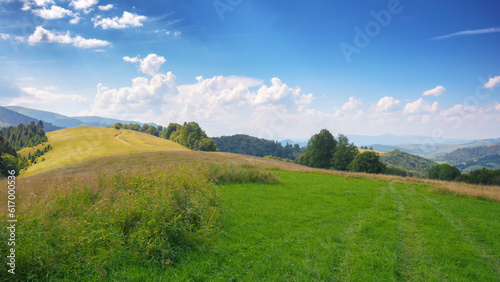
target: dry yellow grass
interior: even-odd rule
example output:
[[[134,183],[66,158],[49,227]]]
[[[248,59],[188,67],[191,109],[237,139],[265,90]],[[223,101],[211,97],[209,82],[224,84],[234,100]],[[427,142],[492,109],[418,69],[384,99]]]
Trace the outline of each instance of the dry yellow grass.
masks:
[[[49,143],[54,149],[44,154],[45,161],[41,161],[30,167],[22,174],[25,176],[33,175],[45,171],[93,159],[109,156],[114,156],[132,154],[142,152],[175,151],[185,151],[189,149],[171,141],[155,137],[147,134],[129,130],[118,130],[111,128],[87,127],[76,127],[47,133]],[[21,151],[19,154],[27,156],[29,152],[33,153],[38,148],[43,149],[47,143],[45,143],[34,148],[27,148]],[[122,133],[118,138],[114,137]]]

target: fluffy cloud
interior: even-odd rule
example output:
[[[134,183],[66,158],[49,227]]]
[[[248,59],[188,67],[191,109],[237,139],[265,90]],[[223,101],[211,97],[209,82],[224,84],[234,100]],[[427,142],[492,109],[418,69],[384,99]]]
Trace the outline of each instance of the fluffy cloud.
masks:
[[[166,101],[167,95],[176,95],[175,80],[175,76],[170,72],[165,75],[159,74],[149,79],[144,77],[138,77],[132,80],[132,86],[115,89],[110,89],[100,84],[97,87],[97,93],[90,114],[105,115],[115,115],[124,117],[141,116],[144,118],[150,118],[161,114],[161,107]]]
[[[127,56],[123,57],[123,60],[127,62],[136,63],[140,63],[140,71],[151,76],[155,76],[158,72],[161,67],[166,61],[167,60],[163,57],[155,54],[149,54],[145,59],[141,59],[138,57],[131,58]]]
[[[41,7],[45,6],[49,4],[54,4],[54,1],[52,0],[22,0],[23,4],[22,10],[27,11],[32,9],[32,6],[36,6]]]
[[[400,101],[393,98],[394,97],[385,96],[379,100],[376,106],[375,111],[379,112],[383,112],[392,110],[398,108],[400,105]]]
[[[52,92],[58,89],[55,87],[46,87],[42,89],[38,89],[34,87],[21,88],[24,95],[20,97],[13,99],[8,105],[37,105],[44,104],[59,103],[62,101],[66,101],[83,102],[88,100],[80,95],[68,95],[56,93]]]
[[[107,11],[113,8],[115,6],[112,4],[108,4],[103,6],[98,6],[99,10],[103,11]]]
[[[443,94],[446,89],[442,86],[441,87],[440,85],[435,88],[430,90],[425,91],[423,94],[423,96],[438,96],[442,94]]]
[[[260,104],[281,102],[288,98],[295,98],[299,97],[301,90],[299,87],[295,88],[290,88],[285,84],[278,78],[272,78],[271,81],[272,84],[271,87],[264,85],[259,89],[258,89],[257,93],[252,95],[250,99],[252,104],[256,105]]]
[[[439,116],[444,117],[460,116],[464,116],[472,112],[476,111],[476,107],[472,106],[466,106],[461,104],[457,104],[449,109],[443,110],[439,113]]]
[[[426,112],[435,113],[437,110],[438,106],[438,102],[433,102],[432,106],[421,98],[419,98],[419,99],[406,105],[403,112],[405,115],[412,114],[418,114],[422,112]]]
[[[495,110],[499,111],[500,113],[500,104],[496,104],[495,106]]]
[[[4,40],[6,40],[10,39],[10,35],[8,34],[0,33],[0,37]]]
[[[98,16],[93,19],[94,27],[100,26],[104,29],[122,29],[130,27],[138,27],[143,25],[140,21],[144,21],[148,18],[145,16],[133,14],[125,11],[121,17],[107,18],[101,18]]]
[[[71,11],[55,5],[52,5],[50,9],[46,9],[46,7],[41,8],[43,9],[33,10],[33,13],[45,19],[58,19],[63,18],[67,16],[73,16],[73,12]]]
[[[35,31],[28,39],[28,43],[32,44],[41,43],[52,43],[71,44],[74,46],[81,48],[93,48],[98,47],[109,46],[112,44],[107,41],[96,39],[86,39],[78,35],[72,38],[69,31],[65,34],[54,33],[45,29],[39,25]]]
[[[300,112],[306,109],[307,106],[313,102],[315,98],[313,94],[312,93],[306,94],[301,95],[297,101],[294,102],[299,106],[297,110]]]
[[[229,129],[240,132],[245,127],[245,132],[259,135],[264,128],[266,138],[272,136],[268,133],[278,134],[285,126],[291,130],[300,130],[296,124],[306,119],[316,123],[320,114],[316,111],[310,111],[307,107],[314,99],[313,94],[300,94],[300,88],[290,88],[278,78],[271,79],[270,85],[263,85],[262,81],[248,77],[232,76],[216,76],[209,78],[197,77],[194,84],[176,85],[175,76],[170,72],[165,75],[160,73],[160,68],[165,61],[163,57],[150,53],[146,58],[132,57],[123,57],[124,61],[140,64],[140,71],[149,76],[133,78],[131,86],[114,89],[106,87],[102,84],[98,85],[95,99],[90,111],[81,114],[94,115],[114,116],[125,119],[133,119],[147,121],[155,120],[160,123],[179,122],[194,120],[213,125],[212,129],[224,131]],[[258,86],[256,90],[250,89]]]
[[[92,9],[88,9],[98,3],[98,0],[72,0],[70,5],[74,6],[75,10],[76,9],[84,10],[86,14],[87,13]]]
[[[350,97],[348,102],[347,102],[342,106],[341,110],[345,111],[354,110],[358,108],[358,107],[362,105],[361,100],[359,99],[355,99],[354,97]]]
[[[500,76],[496,76],[494,77],[489,79],[489,81],[482,87],[487,88],[493,88],[498,84],[500,84]]]

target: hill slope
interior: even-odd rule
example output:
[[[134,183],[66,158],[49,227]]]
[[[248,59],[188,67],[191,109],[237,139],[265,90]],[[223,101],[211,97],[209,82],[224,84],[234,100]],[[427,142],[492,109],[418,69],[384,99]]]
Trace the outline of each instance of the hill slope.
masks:
[[[36,164],[30,167],[24,175],[30,175],[63,166],[97,158],[130,154],[134,153],[149,152],[174,151],[188,151],[185,147],[171,141],[143,133],[129,130],[118,130],[111,128],[89,127],[76,127],[47,133],[48,140],[53,149],[44,155],[45,161]],[[27,148],[18,152],[22,155],[27,155],[37,148]]]
[[[478,147],[458,149],[443,156],[438,160],[445,161],[453,165],[457,165],[465,163],[469,161],[477,160],[483,157],[489,156],[491,155],[500,154],[500,143],[496,144]]]
[[[20,124],[28,124],[34,122],[36,125],[40,119],[44,124],[44,130],[47,132],[53,131],[61,129],[61,127],[56,126],[45,120],[41,119],[34,118],[23,114],[9,109],[5,107],[0,107],[0,127],[7,127],[12,126],[16,127]]]
[[[381,155],[380,160],[385,163],[405,169],[411,172],[417,172],[417,174],[425,177],[429,169],[437,165],[437,163],[422,157],[403,152],[396,149],[396,150]]]

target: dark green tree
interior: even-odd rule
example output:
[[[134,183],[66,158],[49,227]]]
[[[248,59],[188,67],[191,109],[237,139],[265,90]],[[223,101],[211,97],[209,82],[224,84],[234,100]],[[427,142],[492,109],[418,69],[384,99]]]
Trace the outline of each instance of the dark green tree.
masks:
[[[443,180],[452,181],[459,177],[460,177],[461,173],[459,169],[455,167],[448,164],[444,163],[431,168],[428,173],[428,178],[431,179]]]
[[[365,151],[365,152],[358,154],[351,163],[348,167],[348,170],[357,172],[376,173],[382,173],[385,169],[385,165],[380,161],[379,157],[375,152],[371,151]]]
[[[9,171],[14,170],[15,172],[15,176],[19,175],[20,170],[17,158],[9,154],[5,153],[1,155],[0,160],[0,173],[4,176],[8,176],[9,174],[10,176]]]
[[[346,171],[349,164],[353,161],[355,157],[358,153],[358,150],[354,143],[350,143],[347,137],[343,134],[339,134],[337,138],[337,146],[333,155],[333,158],[331,162],[332,167],[337,170]]]
[[[307,152],[309,155],[309,166],[317,168],[330,168],[331,160],[332,160],[334,151],[337,145],[337,142],[331,133],[326,129],[322,129],[319,133],[312,136],[308,143],[307,148]]]
[[[149,126],[147,130],[144,132],[151,135],[159,137],[157,136],[159,136],[159,132],[155,126],[151,125],[152,126]]]
[[[181,125],[177,123],[170,123],[167,127],[165,131],[164,130],[165,134],[164,136],[161,136],[166,139],[170,139],[171,134],[181,128]]]

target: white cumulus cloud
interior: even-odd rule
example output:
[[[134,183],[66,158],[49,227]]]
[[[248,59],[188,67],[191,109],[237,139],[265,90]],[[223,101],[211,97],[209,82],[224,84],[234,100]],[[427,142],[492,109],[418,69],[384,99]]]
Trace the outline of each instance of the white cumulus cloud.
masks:
[[[487,88],[493,88],[498,84],[500,84],[500,76],[496,76],[494,77],[489,79],[489,81],[482,87]]]
[[[115,6],[112,4],[106,4],[108,5],[98,6],[99,10],[103,11],[107,11],[113,8]]]
[[[438,102],[434,102],[431,106],[427,101],[425,101],[421,98],[419,98],[419,99],[413,102],[407,104],[404,109],[403,113],[407,115],[410,114],[418,114],[422,112],[436,113],[438,106]]]
[[[362,105],[362,104],[360,99],[355,99],[354,97],[350,97],[348,102],[345,103],[341,108],[341,110],[346,111],[350,110],[354,110],[358,108],[358,107]]]
[[[138,57],[131,58],[127,56],[123,57],[123,60],[127,62],[136,63],[140,63],[140,71],[151,76],[155,76],[158,72],[161,67],[166,61],[167,60],[163,57],[155,54],[149,54],[146,58],[142,59]]]
[[[383,112],[392,110],[398,108],[400,105],[401,101],[393,98],[394,97],[385,96],[379,100],[376,106],[375,111],[379,112]]]
[[[84,10],[85,13],[87,13],[92,10],[89,8],[97,4],[98,2],[98,0],[72,0],[70,5],[74,6],[75,10],[76,9]]]
[[[285,100],[286,98],[295,97],[299,97],[301,90],[299,87],[293,88],[288,87],[287,85],[283,83],[280,79],[275,77],[271,79],[271,83],[272,83],[271,87],[263,85],[251,99],[251,103],[256,105],[261,104],[277,102]]]
[[[443,94],[446,89],[442,86],[438,85],[440,86],[435,87],[434,89],[428,90],[423,93],[423,96],[438,96],[442,94]]]
[[[46,87],[42,89],[38,89],[34,87],[26,87],[21,89],[24,95],[20,96],[22,97],[14,98],[8,105],[35,105],[57,103],[61,103],[61,101],[83,102],[88,100],[80,95],[69,95],[52,92],[58,89],[55,87]]]
[[[48,10],[45,6],[41,9],[33,10],[32,12],[38,16],[42,17],[42,18],[50,20],[55,19],[60,19],[68,16],[69,17],[74,17],[70,22],[74,24],[74,23],[78,23],[79,19],[78,14],[76,14],[71,11],[55,5],[52,5]]]
[[[130,27],[136,27],[143,26],[142,21],[144,21],[148,18],[146,16],[133,14],[125,11],[121,17],[105,18],[101,18],[98,16],[93,19],[94,23],[94,27],[101,26],[102,29],[122,29]]]
[[[139,64],[140,71],[146,75],[132,79],[131,86],[118,88],[109,88],[100,83],[97,87],[97,92],[94,102],[89,111],[81,114],[88,115],[114,116],[124,119],[131,119],[156,122],[166,124],[170,122],[199,121],[211,129],[220,132],[227,130],[242,132],[258,135],[264,132],[262,136],[269,137],[286,129],[299,131],[307,128],[295,124],[305,121],[317,122],[323,118],[322,113],[306,108],[314,99],[313,94],[301,94],[299,87],[293,88],[289,87],[278,78],[272,78],[270,84],[266,85],[260,80],[248,77],[234,76],[217,76],[206,78],[199,76],[193,84],[176,85],[175,76],[170,72],[162,74],[160,70],[166,60],[162,57],[155,54],[149,54],[146,58],[132,57],[123,57],[124,61]]]
[[[79,35],[72,37],[69,31],[64,34],[57,33],[49,31],[40,26],[38,26],[35,31],[28,39],[28,43],[32,44],[41,43],[52,43],[71,44],[74,46],[82,48],[93,48],[98,47],[109,46],[112,44],[107,41],[96,39],[86,39]]]

